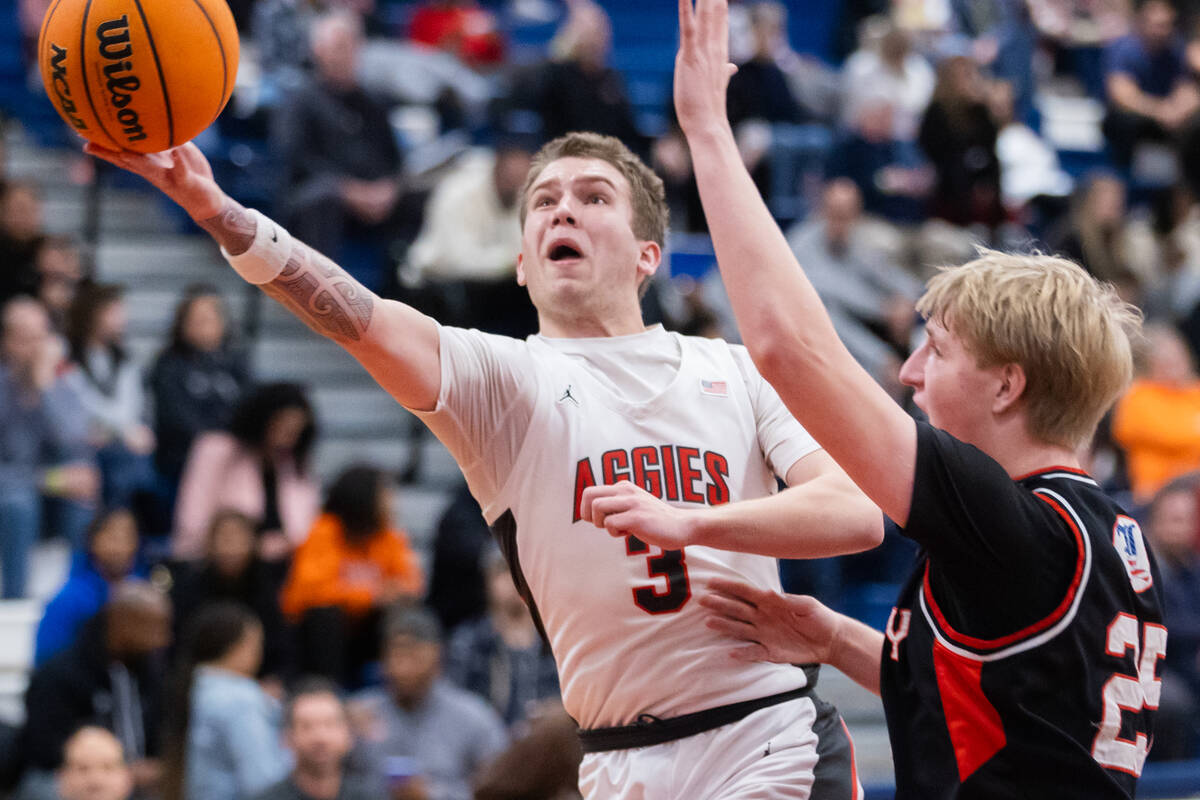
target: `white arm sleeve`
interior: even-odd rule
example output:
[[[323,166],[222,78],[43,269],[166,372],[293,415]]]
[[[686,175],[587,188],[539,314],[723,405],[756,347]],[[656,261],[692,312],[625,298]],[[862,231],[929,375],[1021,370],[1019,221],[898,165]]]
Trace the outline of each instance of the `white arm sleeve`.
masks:
[[[776,476],[783,480],[792,466],[802,458],[820,449],[819,445],[791,414],[784,405],[774,389],[758,372],[745,348],[739,345],[731,345],[730,349],[746,383],[754,409],[759,446],[767,462]]]
[[[447,326],[439,326],[441,387],[436,407],[433,411],[415,413],[449,450],[461,469],[476,500],[485,508],[493,501],[509,474],[529,427],[537,391],[533,362],[524,341]]]

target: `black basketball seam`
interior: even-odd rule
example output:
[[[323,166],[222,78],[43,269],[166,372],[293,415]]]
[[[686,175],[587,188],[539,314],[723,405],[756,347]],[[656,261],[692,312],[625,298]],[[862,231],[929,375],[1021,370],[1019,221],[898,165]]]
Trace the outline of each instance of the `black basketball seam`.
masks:
[[[216,27],[207,11],[199,0],[193,0],[211,27],[221,55],[222,71],[222,87],[218,109],[213,118],[214,120],[223,108],[225,103],[228,74],[225,53],[221,37]]]
[[[167,148],[174,147],[173,119],[172,107],[169,99],[169,95],[161,65],[150,27],[142,6],[140,0],[134,0],[135,5],[142,20],[145,31],[155,63],[163,95],[166,112],[168,128],[168,139]]]
[[[118,141],[104,126],[102,117],[96,109],[88,83],[88,75],[86,57],[86,40],[88,29],[87,21],[92,0],[87,0],[81,22],[80,55],[80,71],[83,78],[83,90],[93,114],[100,129],[116,147],[120,146]]]
[[[38,58],[40,59],[44,50],[46,40],[46,36],[50,26],[53,16],[62,0],[55,0],[54,4],[48,12],[43,22],[39,36],[38,47]]]

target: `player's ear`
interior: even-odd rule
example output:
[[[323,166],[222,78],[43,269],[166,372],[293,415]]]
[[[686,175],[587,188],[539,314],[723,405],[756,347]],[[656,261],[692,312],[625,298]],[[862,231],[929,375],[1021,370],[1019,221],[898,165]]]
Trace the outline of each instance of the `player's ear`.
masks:
[[[526,280],[523,268],[523,253],[518,253],[516,265],[516,276],[518,285],[525,286],[526,284]]]
[[[661,264],[662,258],[662,249],[655,241],[644,241],[640,243],[639,259],[637,265],[637,269],[639,276],[650,277],[654,275]]]
[[[1000,381],[993,402],[993,413],[999,414],[1012,409],[1022,396],[1026,385],[1026,376],[1022,367],[1016,363],[1008,363],[999,368],[999,375]]]

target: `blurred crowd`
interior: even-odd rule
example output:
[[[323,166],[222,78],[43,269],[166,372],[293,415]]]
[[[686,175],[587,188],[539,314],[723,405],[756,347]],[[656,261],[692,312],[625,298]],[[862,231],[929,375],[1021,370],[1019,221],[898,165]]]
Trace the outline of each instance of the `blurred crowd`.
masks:
[[[40,538],[65,537],[73,551],[70,575],[43,611],[22,730],[0,733],[0,775],[21,800],[150,797],[189,800],[392,797],[396,800],[571,796],[579,753],[558,699],[554,665],[465,486],[449,500],[428,553],[415,551],[392,508],[396,480],[420,480],[420,465],[347,464],[323,487],[312,460],[320,425],[305,386],[257,381],[229,311],[215,288],[196,284],[182,293],[160,350],[148,364],[129,355],[124,288],[96,279],[81,241],[45,233],[40,187],[13,179],[0,192],[0,579],[4,599],[27,596],[31,549]],[[1200,756],[1200,205],[1200,5],[1179,0],[864,0],[843,4],[833,63],[796,51],[787,34],[798,3],[731,2],[733,76],[728,109],[746,163],[853,354],[898,401],[912,409],[898,369],[923,334],[912,305],[933,269],[969,258],[978,245],[1062,253],[1118,287],[1148,318],[1135,383],[1104,424],[1087,458],[1093,474],[1141,521],[1159,556],[1171,639],[1153,759]],[[268,212],[381,294],[409,302],[446,323],[525,337],[537,320],[515,277],[521,193],[533,151],[545,140],[578,128],[615,135],[652,163],[667,183],[678,265],[706,229],[687,149],[669,106],[670,38],[657,92],[631,97],[607,10],[622,4],[550,0],[240,0],[231,4],[244,40],[235,101],[200,142],[232,193]],[[894,532],[876,553],[783,565],[785,584],[870,619],[892,598],[912,552]],[[737,336],[721,288],[712,270],[679,271],[651,282],[645,318],[688,334]],[[1096,147],[1064,148],[1057,119],[1088,101]],[[532,56],[521,26],[555,28]],[[27,0],[22,18],[39,21],[43,2]]]

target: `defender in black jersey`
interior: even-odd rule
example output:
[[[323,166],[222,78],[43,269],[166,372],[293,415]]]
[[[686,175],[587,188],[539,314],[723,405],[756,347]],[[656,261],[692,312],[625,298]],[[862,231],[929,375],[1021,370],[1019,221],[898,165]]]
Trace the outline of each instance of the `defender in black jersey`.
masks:
[[[922,547],[922,556],[881,634],[806,597],[787,596],[714,579],[701,603],[715,613],[706,624],[743,642],[732,653],[746,660],[831,663],[883,697],[895,759],[898,800],[990,798],[1131,798],[1149,748],[1161,686],[1156,670],[1166,648],[1154,563],[1138,526],[1081,470],[1077,453],[1132,375],[1130,338],[1140,326],[1139,314],[1076,265],[1059,258],[982,252],[977,260],[936,275],[916,307],[926,319],[927,338],[900,371],[930,423],[917,423],[893,402],[848,353],[743,167],[724,107],[728,77],[726,0],[679,0],[681,40],[675,75],[675,107],[688,143],[722,273],[750,356],[795,416],[870,498]],[[765,552],[751,530],[722,528],[717,513],[672,509],[633,487],[590,490],[595,524],[671,549],[695,545]]]

